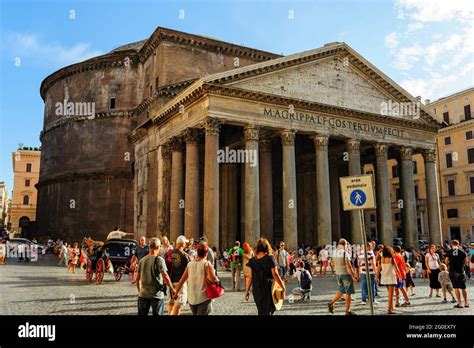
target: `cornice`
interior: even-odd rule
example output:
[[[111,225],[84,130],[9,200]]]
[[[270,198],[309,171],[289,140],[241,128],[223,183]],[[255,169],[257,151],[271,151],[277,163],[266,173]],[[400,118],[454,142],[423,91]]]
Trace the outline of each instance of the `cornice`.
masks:
[[[56,83],[64,79],[82,72],[106,68],[123,67],[125,58],[130,58],[130,66],[136,65],[138,62],[138,53],[134,50],[124,50],[92,58],[82,62],[67,66],[53,73],[45,78],[42,82],[40,88],[40,94],[43,100],[45,100],[45,95],[47,90]]]
[[[470,127],[474,126],[474,119],[470,119],[470,120],[460,122],[456,124],[441,128],[438,131],[439,134],[443,133],[447,133],[452,131],[461,129],[465,127]]]
[[[94,180],[99,180],[108,177],[113,177],[131,179],[134,175],[129,171],[100,171],[102,172],[79,173],[70,173],[59,175],[49,179],[40,181],[33,187],[38,188],[48,185],[56,183],[93,179]]]
[[[261,61],[269,60],[281,56],[276,54],[242,46],[233,44],[226,42],[205,37],[177,31],[165,28],[158,27],[139,51],[139,58],[142,63],[145,62],[158,46],[160,42],[165,41],[181,44],[203,49],[210,51],[231,55],[238,57],[243,57]]]

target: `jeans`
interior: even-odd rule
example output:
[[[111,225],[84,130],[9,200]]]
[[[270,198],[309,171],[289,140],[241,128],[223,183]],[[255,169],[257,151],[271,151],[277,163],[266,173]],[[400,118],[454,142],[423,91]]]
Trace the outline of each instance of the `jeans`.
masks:
[[[212,309],[212,300],[210,299],[208,300],[203,302],[195,305],[190,305],[191,310],[194,316],[195,315],[201,316],[204,315],[209,315]]]
[[[138,297],[138,315],[141,316],[147,316],[149,312],[150,306],[152,309],[152,315],[154,316],[163,315],[164,305],[164,299],[148,298],[146,298]]]
[[[234,264],[233,263],[231,264],[232,276],[233,290],[237,289],[237,291],[240,291],[240,283],[241,277],[242,265],[240,264]]]
[[[284,278],[283,277],[285,276],[286,272],[286,266],[281,266],[279,267],[280,273],[280,277]]]
[[[361,291],[362,301],[365,302],[367,301],[368,295],[368,290],[367,285],[366,274],[362,273],[361,274]],[[376,293],[375,284],[375,276],[372,274],[370,274],[370,278],[372,294],[372,299],[373,301]]]

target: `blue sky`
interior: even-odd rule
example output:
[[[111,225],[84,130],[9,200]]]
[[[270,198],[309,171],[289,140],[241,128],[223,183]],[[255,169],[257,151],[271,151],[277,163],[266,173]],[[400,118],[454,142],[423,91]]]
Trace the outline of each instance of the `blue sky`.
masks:
[[[382,0],[270,1],[221,0],[209,1],[119,1],[76,1],[58,0],[44,1],[0,0],[0,79],[0,181],[6,181],[9,191],[12,191],[12,165],[11,154],[21,142],[25,146],[40,146],[39,135],[43,125],[43,102],[39,94],[39,87],[43,78],[62,67],[107,52],[118,46],[149,37],[157,26],[214,37],[223,40],[285,55],[318,47],[330,41],[344,41],[411,93],[432,100],[474,85],[474,0]]]

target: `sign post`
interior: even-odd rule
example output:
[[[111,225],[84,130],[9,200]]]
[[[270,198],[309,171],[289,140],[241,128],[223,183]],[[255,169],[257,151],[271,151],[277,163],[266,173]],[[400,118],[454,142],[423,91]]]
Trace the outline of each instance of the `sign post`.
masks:
[[[342,198],[344,211],[357,210],[359,211],[359,220],[361,227],[362,238],[365,261],[366,279],[371,315],[374,315],[373,297],[369,270],[370,266],[368,261],[367,242],[364,219],[364,209],[375,209],[375,203],[372,179],[372,175],[362,175],[358,176],[341,177],[340,180]]]

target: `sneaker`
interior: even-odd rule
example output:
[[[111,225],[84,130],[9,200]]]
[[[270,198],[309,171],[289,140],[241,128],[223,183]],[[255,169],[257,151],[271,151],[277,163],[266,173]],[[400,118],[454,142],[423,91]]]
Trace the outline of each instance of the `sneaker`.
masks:
[[[457,300],[453,298],[451,301],[451,303],[457,303]]]
[[[380,303],[380,302],[376,300],[373,302],[375,305],[379,305]]]
[[[365,301],[361,301],[361,303],[362,305],[366,305],[368,303]]]
[[[395,306],[396,307],[400,307],[400,303],[396,303]]]
[[[442,303],[447,303],[447,300],[445,299],[440,302]],[[456,301],[455,300],[455,302],[456,302]],[[452,303],[453,303],[453,302],[452,301]]]
[[[334,307],[332,303],[328,303],[328,311],[332,314],[334,314]]]
[[[406,302],[404,303],[399,307],[407,307],[411,305],[411,303],[410,302]]]
[[[346,312],[345,315],[348,316],[352,315],[356,315],[356,314],[350,311],[348,312]]]

